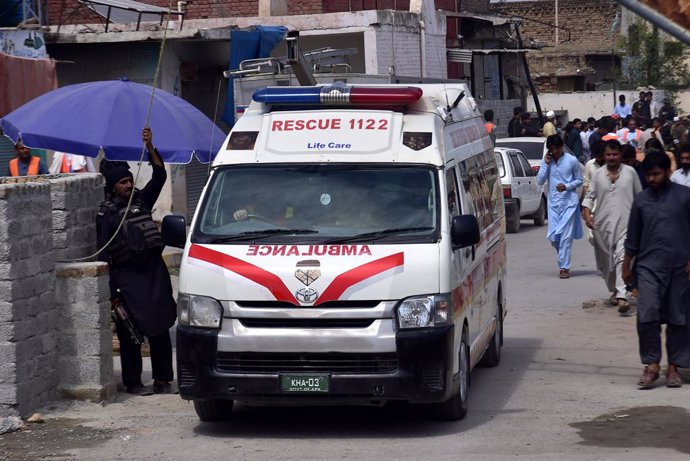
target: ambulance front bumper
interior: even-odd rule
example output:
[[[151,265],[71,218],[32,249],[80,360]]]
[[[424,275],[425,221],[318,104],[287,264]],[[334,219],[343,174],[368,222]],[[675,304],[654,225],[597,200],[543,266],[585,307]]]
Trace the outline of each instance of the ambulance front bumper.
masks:
[[[395,335],[396,351],[391,353],[296,353],[218,352],[218,332],[179,326],[177,330],[177,358],[178,384],[181,397],[187,400],[228,399],[257,404],[364,404],[398,400],[414,403],[428,403],[444,401],[452,396],[457,387],[453,374],[454,326],[449,326],[397,331]],[[316,376],[327,381],[326,390],[286,390],[285,379],[289,377],[310,377]]]

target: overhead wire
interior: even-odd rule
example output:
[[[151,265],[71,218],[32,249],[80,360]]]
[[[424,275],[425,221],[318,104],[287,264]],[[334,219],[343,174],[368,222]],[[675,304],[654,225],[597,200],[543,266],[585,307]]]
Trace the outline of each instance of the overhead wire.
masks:
[[[129,211],[136,191],[135,187],[137,183],[140,174],[145,153],[147,152],[146,144],[144,144],[141,153],[137,166],[136,173],[133,180],[133,189],[128,200],[125,211],[114,233],[106,243],[94,253],[85,257],[62,260],[57,260],[58,263],[66,263],[86,261],[96,257],[115,240],[123,225]],[[166,17],[166,26],[164,30],[158,57],[158,61],[155,72],[150,96],[145,119],[144,128],[149,128],[149,121],[154,100],[156,87],[160,73],[162,63],[162,59],[167,39],[167,32],[168,30],[167,23],[170,17],[169,13],[172,8],[172,0],[170,0],[169,5],[168,14]]]

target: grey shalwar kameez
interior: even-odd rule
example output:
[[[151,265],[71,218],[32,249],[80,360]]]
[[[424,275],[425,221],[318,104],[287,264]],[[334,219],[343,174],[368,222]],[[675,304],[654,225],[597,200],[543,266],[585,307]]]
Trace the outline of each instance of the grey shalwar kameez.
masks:
[[[621,164],[618,177],[615,182],[611,182],[608,175],[608,169],[604,167],[598,169],[593,174],[582,206],[592,210],[596,203],[596,213],[594,217],[594,225],[593,236],[596,248],[603,256],[600,261],[602,274],[606,281],[609,292],[614,294],[615,298],[622,299],[626,298],[625,284],[622,279],[622,271],[624,255],[624,243],[626,239],[629,215],[635,197],[642,189],[637,173],[632,167]]]
[[[686,368],[690,366],[690,280],[687,270],[690,259],[690,189],[670,182],[658,193],[650,187],[636,195],[630,214],[625,250],[627,255],[635,257],[633,270],[639,290],[637,322],[641,360],[643,364],[661,363],[661,347],[660,324],[668,323],[666,346],[669,363]]]

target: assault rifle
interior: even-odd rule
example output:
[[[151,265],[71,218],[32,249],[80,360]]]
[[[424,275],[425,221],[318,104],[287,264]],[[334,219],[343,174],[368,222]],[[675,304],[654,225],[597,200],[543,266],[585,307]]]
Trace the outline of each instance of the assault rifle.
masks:
[[[114,322],[119,318],[126,328],[133,342],[137,345],[142,345],[144,342],[144,338],[142,334],[130,318],[125,306],[121,299],[118,297],[112,304],[111,314]]]

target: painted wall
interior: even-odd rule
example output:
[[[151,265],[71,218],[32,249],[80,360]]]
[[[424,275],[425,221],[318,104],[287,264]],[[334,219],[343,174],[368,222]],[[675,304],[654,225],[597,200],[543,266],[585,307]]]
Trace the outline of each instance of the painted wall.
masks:
[[[560,111],[567,111],[569,120],[576,118],[585,119],[592,116],[598,119],[603,116],[612,114],[614,106],[614,97],[612,91],[594,91],[592,92],[554,93],[543,93],[539,95],[541,107],[544,112],[549,110]],[[632,105],[637,98],[639,92],[634,90],[617,91],[616,102],[619,94],[625,94],[627,103]],[[663,99],[664,90],[653,90],[655,100],[659,105]],[[532,112],[536,110],[533,100],[530,95],[527,99],[527,110]],[[686,92],[687,96],[687,101],[690,102],[690,92]],[[684,106],[690,108],[690,104]]]

